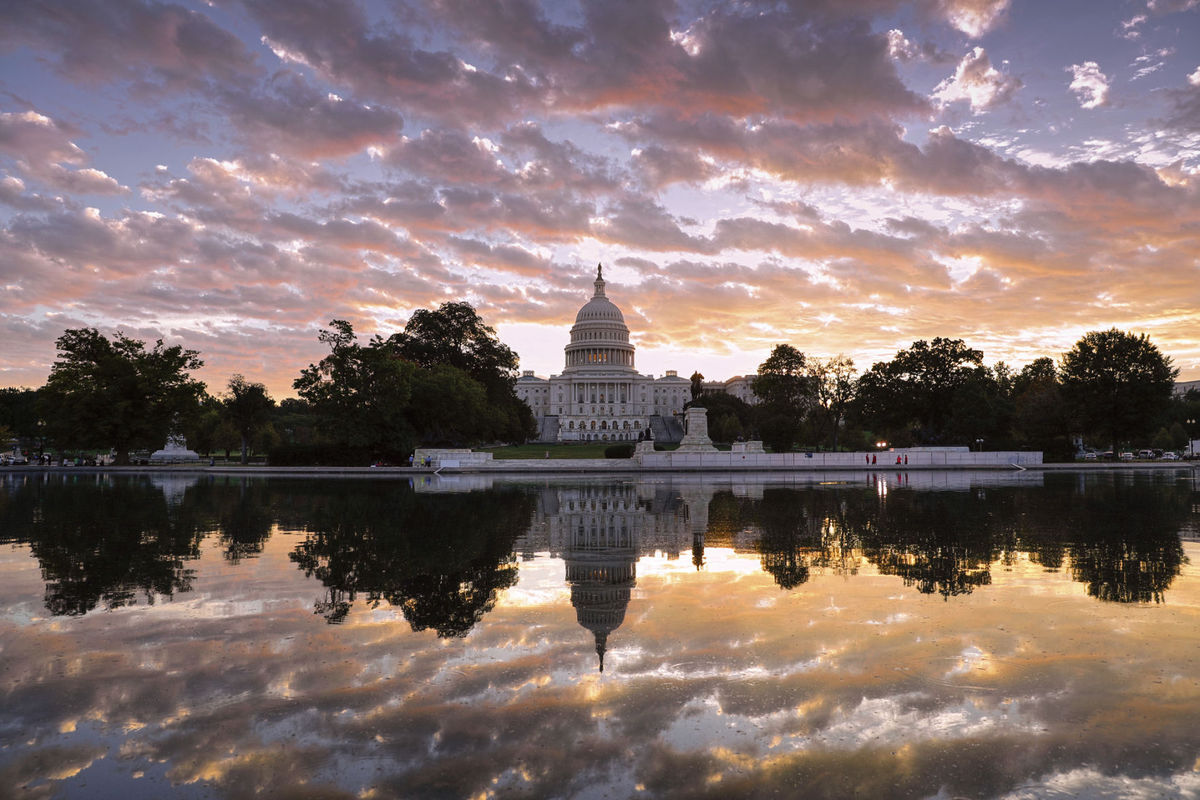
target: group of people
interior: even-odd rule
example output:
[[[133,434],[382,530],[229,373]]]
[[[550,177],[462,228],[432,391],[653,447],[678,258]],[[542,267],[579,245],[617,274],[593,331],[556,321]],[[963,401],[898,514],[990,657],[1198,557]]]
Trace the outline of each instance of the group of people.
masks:
[[[908,465],[908,455],[902,455],[897,454],[895,464],[898,465]],[[877,465],[877,456],[872,454],[867,454],[865,457],[866,463],[870,465]]]

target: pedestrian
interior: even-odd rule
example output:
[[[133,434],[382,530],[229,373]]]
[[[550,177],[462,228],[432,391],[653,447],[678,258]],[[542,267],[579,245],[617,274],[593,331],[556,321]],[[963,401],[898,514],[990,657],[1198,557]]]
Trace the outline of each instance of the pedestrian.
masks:
[[[868,454],[864,455],[865,461],[869,466],[870,462],[870,457]]]
[[[906,453],[904,456],[904,465],[908,466],[908,456]]]
[[[896,464],[899,465],[903,462],[900,455],[897,455],[896,460]]]
[[[876,454],[871,456],[871,461],[872,465],[878,464],[877,463],[877,458]]]

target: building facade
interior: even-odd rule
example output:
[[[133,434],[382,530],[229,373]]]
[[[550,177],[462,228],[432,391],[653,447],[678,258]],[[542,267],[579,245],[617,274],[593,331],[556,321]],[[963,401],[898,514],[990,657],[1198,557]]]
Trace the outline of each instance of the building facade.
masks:
[[[538,442],[637,441],[650,428],[656,439],[676,440],[683,432],[677,417],[691,397],[689,380],[670,370],[663,376],[642,375],[636,370],[635,349],[621,311],[606,295],[602,267],[598,267],[592,298],[579,309],[565,349],[565,365],[562,374],[541,378],[526,370],[516,382],[516,393],[531,409],[539,427]]]

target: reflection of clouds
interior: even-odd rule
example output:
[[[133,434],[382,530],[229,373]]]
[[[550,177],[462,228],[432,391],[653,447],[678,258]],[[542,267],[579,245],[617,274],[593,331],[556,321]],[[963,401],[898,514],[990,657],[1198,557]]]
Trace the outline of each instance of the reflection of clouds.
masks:
[[[563,561],[536,547],[521,564],[518,583],[499,592],[495,607],[462,639],[439,639],[432,630],[415,632],[395,609],[354,606],[343,625],[330,627],[308,612],[315,585],[286,559],[298,537],[282,533],[267,540],[260,558],[231,565],[211,539],[201,548],[193,592],[182,599],[65,619],[0,622],[6,668],[0,731],[21,730],[24,744],[0,753],[0,778],[45,779],[51,766],[65,776],[45,786],[83,797],[102,769],[132,798],[140,797],[132,772],[163,765],[172,780],[201,792],[240,799],[261,792],[323,796],[462,796],[492,792],[537,796],[632,795],[637,784],[659,797],[790,795],[800,787],[812,797],[1008,796],[1014,800],[1068,791],[1087,797],[1188,796],[1197,789],[1191,770],[1200,742],[1194,723],[1200,704],[1195,658],[1200,591],[1195,544],[1165,606],[1099,604],[1064,572],[1048,573],[1028,558],[998,566],[989,591],[945,600],[916,593],[867,562],[852,580],[828,570],[786,593],[760,570],[757,552],[710,545],[699,573],[685,556],[643,554],[637,562],[637,586],[600,677],[566,590]],[[22,592],[40,592],[25,553],[0,551],[0,575],[22,575],[20,591],[0,584],[0,600],[23,603]],[[672,521],[689,521],[674,502],[654,505]],[[690,525],[678,526],[681,550],[690,548]],[[1105,763],[1107,775],[1081,766]]]

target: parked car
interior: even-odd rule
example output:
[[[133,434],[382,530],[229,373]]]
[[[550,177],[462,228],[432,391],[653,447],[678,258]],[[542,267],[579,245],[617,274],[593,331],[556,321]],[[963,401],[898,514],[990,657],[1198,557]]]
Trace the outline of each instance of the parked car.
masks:
[[[1162,459],[1168,461],[1176,461],[1180,460],[1180,456],[1174,452],[1168,451],[1163,453]]]
[[[1097,453],[1093,451],[1089,451],[1082,454],[1082,459],[1086,461],[1096,461],[1098,458]]]
[[[1131,451],[1122,451],[1119,456],[1120,461],[1133,461],[1135,457]]]

